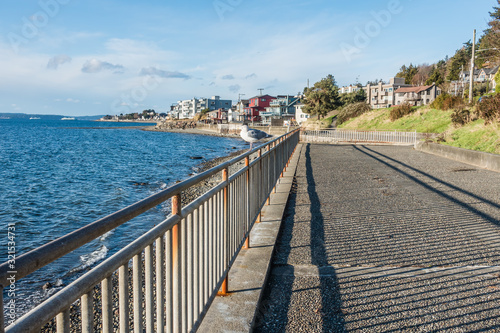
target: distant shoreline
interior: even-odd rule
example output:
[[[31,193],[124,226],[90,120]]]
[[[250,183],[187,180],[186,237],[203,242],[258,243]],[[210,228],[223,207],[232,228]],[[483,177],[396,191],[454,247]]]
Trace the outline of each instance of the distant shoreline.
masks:
[[[160,132],[182,133],[189,134],[206,135],[210,136],[227,137],[237,138],[240,136],[236,134],[222,134],[215,131],[206,130],[194,128],[180,129],[160,129],[156,127],[148,126],[141,129],[145,131]]]
[[[129,123],[134,123],[149,124],[153,124],[149,126],[156,126],[158,123],[158,121],[153,121],[155,120],[150,121],[136,120],[110,120],[98,119],[93,121],[100,122],[107,122],[122,123],[120,122]]]

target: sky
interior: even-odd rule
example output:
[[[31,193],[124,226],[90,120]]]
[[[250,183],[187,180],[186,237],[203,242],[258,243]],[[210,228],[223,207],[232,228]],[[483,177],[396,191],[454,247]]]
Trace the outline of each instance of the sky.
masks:
[[[266,95],[294,95],[332,73],[339,86],[393,77],[403,64],[434,63],[447,55],[451,57],[465,42],[471,39],[475,28],[480,36],[490,20],[489,13],[497,4],[497,0],[359,0],[355,1],[325,0],[298,1],[294,0],[151,0],[141,1],[119,0],[3,0],[0,18],[0,112],[11,112],[78,116],[129,113],[150,109],[164,113],[179,100],[216,96],[234,101],[258,95],[261,87]]]

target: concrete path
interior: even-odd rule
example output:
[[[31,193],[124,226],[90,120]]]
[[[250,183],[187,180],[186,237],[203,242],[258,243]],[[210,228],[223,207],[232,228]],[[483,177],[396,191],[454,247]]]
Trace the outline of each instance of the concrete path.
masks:
[[[407,147],[382,146],[318,145],[305,144],[301,153],[295,180],[285,214],[269,281],[254,327],[258,332],[500,332],[500,174],[413,150]]]

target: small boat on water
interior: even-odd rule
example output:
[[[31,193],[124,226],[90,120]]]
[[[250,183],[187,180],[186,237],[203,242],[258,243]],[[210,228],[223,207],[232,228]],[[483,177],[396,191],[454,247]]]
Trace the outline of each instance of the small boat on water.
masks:
[[[28,119],[33,120],[39,120],[42,118],[38,117],[31,117]]]
[[[65,117],[61,118],[61,120],[76,120],[76,118],[72,117]]]

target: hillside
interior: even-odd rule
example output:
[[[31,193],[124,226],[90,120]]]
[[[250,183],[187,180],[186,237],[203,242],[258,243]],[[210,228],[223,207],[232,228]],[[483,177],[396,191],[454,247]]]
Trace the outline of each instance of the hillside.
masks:
[[[487,124],[486,126],[484,120],[480,119],[463,126],[458,127],[452,124],[451,117],[452,111],[444,111],[433,109],[429,107],[422,107],[416,109],[413,113],[397,120],[393,122],[389,119],[390,109],[385,109],[373,110],[358,117],[350,120],[338,127],[340,128],[370,130],[391,130],[416,131],[420,133],[434,133],[439,134],[435,141],[447,145],[486,152],[500,154],[500,127],[498,123]]]

